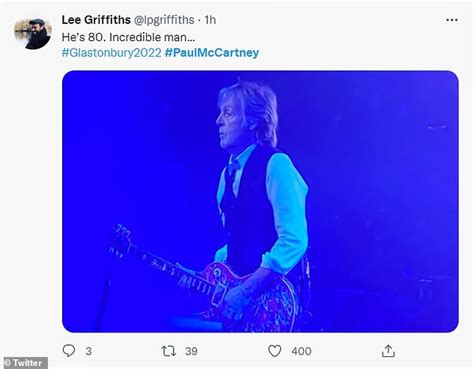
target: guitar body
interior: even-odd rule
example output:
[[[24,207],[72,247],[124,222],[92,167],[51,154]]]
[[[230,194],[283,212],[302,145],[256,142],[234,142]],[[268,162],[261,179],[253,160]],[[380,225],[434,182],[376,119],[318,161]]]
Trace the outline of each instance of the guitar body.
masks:
[[[295,292],[290,282],[284,278],[278,278],[271,287],[257,298],[253,299],[243,313],[242,317],[238,321],[228,322],[222,317],[223,301],[226,292],[246,280],[250,276],[240,277],[234,274],[227,265],[217,262],[208,265],[200,276],[205,280],[215,287],[210,298],[210,308],[207,314],[206,318],[223,321],[226,330],[232,332],[292,332],[297,314],[297,301]]]

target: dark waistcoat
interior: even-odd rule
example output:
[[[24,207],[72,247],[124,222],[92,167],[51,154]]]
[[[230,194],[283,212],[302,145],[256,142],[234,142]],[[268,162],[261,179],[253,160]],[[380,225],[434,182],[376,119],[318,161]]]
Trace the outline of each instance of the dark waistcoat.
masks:
[[[266,189],[266,179],[267,165],[272,155],[280,151],[272,148],[257,146],[248,159],[243,171],[237,196],[233,207],[225,215],[228,246],[227,261],[233,271],[241,276],[254,272],[261,265],[261,255],[270,250],[278,238],[275,230],[272,206],[267,196]]]

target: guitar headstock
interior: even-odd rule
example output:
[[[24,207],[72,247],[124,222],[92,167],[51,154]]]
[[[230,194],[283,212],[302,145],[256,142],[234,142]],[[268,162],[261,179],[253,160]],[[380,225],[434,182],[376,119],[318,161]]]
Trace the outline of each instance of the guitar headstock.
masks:
[[[121,224],[117,224],[112,231],[110,240],[109,245],[109,252],[120,258],[122,258],[125,253],[127,253],[131,245],[130,236],[131,233],[130,230]]]

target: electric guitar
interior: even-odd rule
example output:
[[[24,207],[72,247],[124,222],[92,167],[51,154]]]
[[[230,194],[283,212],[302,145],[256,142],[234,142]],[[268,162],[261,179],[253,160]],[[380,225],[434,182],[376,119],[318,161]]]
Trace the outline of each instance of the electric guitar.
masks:
[[[130,241],[130,231],[122,225],[118,224],[113,231],[109,251],[116,256],[121,258],[125,255],[133,255],[148,265],[160,271],[179,278],[187,275],[186,286],[208,297],[209,307],[203,316],[205,319],[221,321],[226,331],[235,332],[292,332],[298,311],[296,295],[292,284],[284,277],[277,278],[270,288],[258,297],[253,299],[243,312],[239,319],[230,321],[223,315],[224,305],[224,297],[229,290],[245,281],[250,275],[240,277],[233,273],[227,265],[219,262],[210,263],[202,273],[193,272],[177,264],[172,263],[139,248]]]

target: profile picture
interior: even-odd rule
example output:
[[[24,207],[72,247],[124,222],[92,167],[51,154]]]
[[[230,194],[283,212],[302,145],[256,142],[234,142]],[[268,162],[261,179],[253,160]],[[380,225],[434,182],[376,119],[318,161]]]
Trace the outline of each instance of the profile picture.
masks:
[[[14,31],[16,39],[27,49],[33,50],[42,48],[49,42],[51,33],[51,26],[49,22],[44,20],[40,18],[35,18],[33,19],[26,19],[18,21],[15,24]]]

